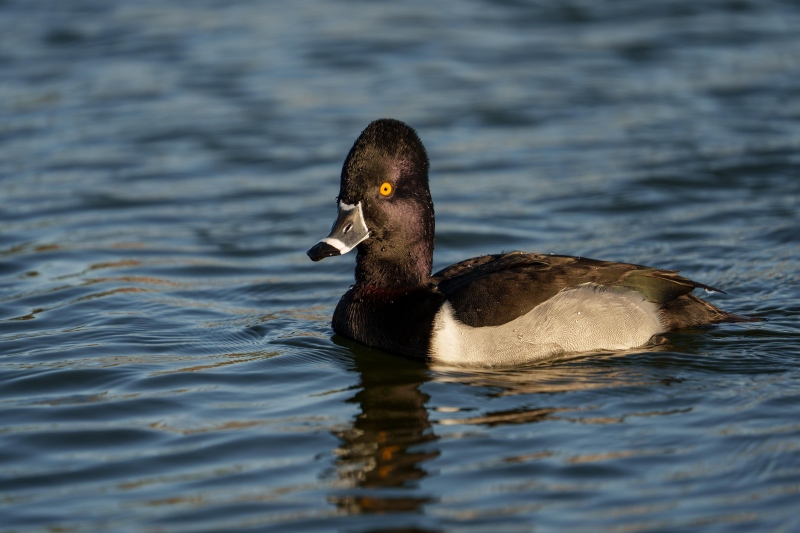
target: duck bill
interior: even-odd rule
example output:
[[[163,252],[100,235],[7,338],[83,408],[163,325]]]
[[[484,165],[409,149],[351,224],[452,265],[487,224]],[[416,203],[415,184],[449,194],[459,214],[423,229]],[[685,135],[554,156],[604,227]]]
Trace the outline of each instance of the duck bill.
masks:
[[[306,253],[314,261],[318,261],[327,257],[342,255],[348,252],[369,237],[369,231],[365,223],[360,202],[354,205],[339,201],[338,216],[328,236],[320,241]]]

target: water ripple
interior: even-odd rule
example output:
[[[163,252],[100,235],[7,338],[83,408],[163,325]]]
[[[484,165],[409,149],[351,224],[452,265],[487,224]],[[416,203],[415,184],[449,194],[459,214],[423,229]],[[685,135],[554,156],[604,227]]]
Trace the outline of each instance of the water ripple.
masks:
[[[306,531],[661,530],[694,529],[789,530],[797,521],[798,292],[799,158],[800,10],[785,2],[651,0],[633,3],[450,2],[446,5],[310,2],[276,5],[247,2],[136,2],[11,0],[0,3],[0,500],[4,531]],[[702,296],[728,310],[767,318],[768,322],[675,332],[629,353],[603,353],[500,371],[433,367],[380,353],[332,335],[329,317],[353,278],[352,255],[312,264],[303,253],[331,227],[342,159],[368,121],[387,115],[416,126],[428,149],[437,219],[436,269],[474,255],[517,249],[578,255],[672,268],[728,293]]]

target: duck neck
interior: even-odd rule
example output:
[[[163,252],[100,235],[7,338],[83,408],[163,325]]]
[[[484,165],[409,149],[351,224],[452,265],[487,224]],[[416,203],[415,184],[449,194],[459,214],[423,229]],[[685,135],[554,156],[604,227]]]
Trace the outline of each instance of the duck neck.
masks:
[[[433,245],[420,240],[410,246],[394,246],[390,243],[377,241],[372,242],[368,240],[358,246],[355,274],[356,286],[368,290],[393,291],[414,289],[427,284],[431,276]]]

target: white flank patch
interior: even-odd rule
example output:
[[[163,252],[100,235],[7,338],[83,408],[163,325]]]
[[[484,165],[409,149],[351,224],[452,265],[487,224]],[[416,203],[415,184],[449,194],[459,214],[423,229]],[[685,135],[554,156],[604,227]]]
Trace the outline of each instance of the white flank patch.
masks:
[[[603,287],[589,283],[574,288],[566,289],[514,320],[500,326],[471,327],[458,320],[450,303],[446,301],[435,317],[431,347],[431,358],[438,363],[461,366],[506,366],[544,360],[565,354],[606,350],[623,350],[644,345],[654,335],[666,331],[659,319],[657,304],[644,300],[640,294],[627,289]]]

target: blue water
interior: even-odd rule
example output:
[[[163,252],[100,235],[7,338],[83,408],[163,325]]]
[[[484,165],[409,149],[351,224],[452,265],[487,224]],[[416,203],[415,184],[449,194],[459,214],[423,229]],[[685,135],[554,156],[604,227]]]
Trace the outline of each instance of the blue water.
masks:
[[[0,532],[406,531],[796,531],[800,522],[800,334],[800,6],[795,2],[764,1],[516,2],[205,1],[7,0],[0,2]],[[327,232],[334,217],[340,165],[360,130],[380,116],[402,119],[416,128],[429,151],[437,224],[434,270],[475,255],[518,249],[646,264],[671,269],[728,293],[703,295],[728,311],[765,317],[770,321],[670,334],[664,342],[625,354],[607,354],[503,371],[431,367],[355,345],[332,334],[329,321],[337,300],[352,282],[353,255],[311,263],[304,252]]]

